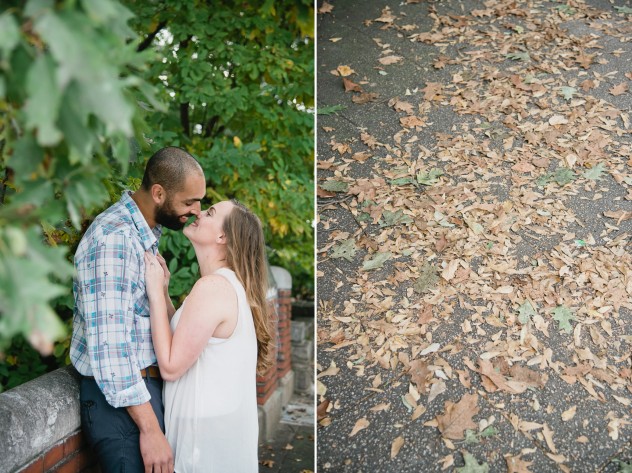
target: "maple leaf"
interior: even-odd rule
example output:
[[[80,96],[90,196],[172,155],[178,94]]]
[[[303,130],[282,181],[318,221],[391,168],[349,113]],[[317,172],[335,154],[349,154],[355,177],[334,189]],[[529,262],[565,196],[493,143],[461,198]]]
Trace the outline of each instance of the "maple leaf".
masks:
[[[563,167],[559,167],[561,168],[557,168],[552,178],[559,184],[557,185],[563,186],[571,182],[577,178],[574,172],[570,169]]]
[[[530,321],[533,316],[537,315],[535,309],[529,301],[525,301],[519,308],[519,315],[518,319],[521,324],[525,325]]]
[[[383,264],[392,257],[392,252],[385,252],[383,253],[377,253],[373,259],[365,261],[362,268],[363,271],[367,271],[383,267]]]
[[[331,13],[334,7],[332,4],[330,4],[325,0],[322,5],[318,10],[318,13],[323,13],[321,14],[327,13]]]
[[[403,224],[413,223],[413,219],[409,216],[404,214],[402,209],[395,212],[387,211],[387,210],[383,212],[383,220],[380,220],[379,224],[381,228]]]
[[[562,95],[563,96],[565,100],[570,101],[577,92],[577,88],[566,86],[564,86],[560,88],[560,95]]]
[[[463,456],[465,464],[463,467],[456,468],[455,471],[459,473],[489,473],[489,466],[487,462],[480,464],[478,462],[473,455],[471,455],[468,451],[463,452]]]
[[[430,186],[437,183],[439,177],[443,175],[443,171],[437,168],[434,168],[428,172],[419,172],[416,177],[418,183],[422,185]]]
[[[472,417],[478,413],[479,409],[477,405],[478,398],[478,394],[465,394],[459,402],[455,403],[448,401],[445,402],[445,414],[437,416],[438,427],[443,437],[454,440],[460,440],[464,439],[464,433],[466,429],[476,429],[477,425],[473,422]]]
[[[605,169],[605,163],[601,162],[586,171],[581,175],[587,179],[594,180],[598,180],[602,178],[602,175]]]
[[[348,239],[339,245],[332,248],[331,258],[343,258],[349,261],[353,261],[357,248],[354,239]]]
[[[625,82],[623,82],[609,89],[609,93],[615,96],[619,96],[628,91],[629,85]]]
[[[400,118],[400,122],[403,126],[407,128],[420,127],[425,125],[425,120],[415,116],[408,116]]]
[[[439,276],[436,269],[431,263],[425,262],[420,271],[420,275],[414,284],[413,288],[416,293],[422,294],[431,290],[434,285],[438,282]]]
[[[564,330],[568,333],[572,333],[572,327],[570,323],[571,320],[577,320],[570,309],[564,306],[559,306],[552,310],[553,318],[558,322],[559,328]]]

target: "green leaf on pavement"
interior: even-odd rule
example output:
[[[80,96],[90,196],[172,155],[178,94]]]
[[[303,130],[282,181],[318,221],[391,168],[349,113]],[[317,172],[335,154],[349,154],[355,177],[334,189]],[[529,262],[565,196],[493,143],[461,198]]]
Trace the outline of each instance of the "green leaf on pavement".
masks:
[[[396,186],[409,184],[413,184],[414,180],[410,177],[403,177],[401,178],[393,179],[389,181],[390,184]]]
[[[334,114],[346,108],[344,105],[332,105],[334,106],[320,107],[317,110],[317,114],[320,115],[329,115]]]
[[[632,8],[625,6],[614,6],[614,7],[619,13],[632,14]]]
[[[511,53],[505,54],[506,58],[513,60],[528,61],[530,60],[530,56],[528,52],[514,52],[516,53]]]
[[[367,260],[365,261],[361,270],[366,271],[381,268],[386,261],[391,258],[392,254],[391,252],[386,252],[384,253],[377,253],[373,259]]]
[[[484,438],[494,436],[492,435],[496,435],[500,432],[493,426],[489,426],[483,430],[479,435]]]
[[[462,473],[489,473],[489,466],[487,462],[485,462],[479,465],[475,457],[468,452],[464,452],[463,455],[465,464],[464,467],[456,468],[455,472]]]
[[[346,182],[333,180],[329,180],[322,183],[320,186],[323,189],[330,192],[346,192],[348,189],[348,183]]]
[[[334,247],[333,247],[331,255],[332,258],[343,258],[351,262],[356,253],[357,249],[354,239],[349,239]]]
[[[556,169],[555,174],[554,172],[553,178],[557,183],[558,185],[563,186],[571,182],[577,178],[575,174],[571,169],[563,167],[559,167],[561,168]]]
[[[438,178],[444,173],[440,169],[435,168],[427,172],[419,172],[416,177],[419,184],[430,186],[435,184],[438,180]]]
[[[632,463],[627,463],[623,461],[616,458],[614,459],[618,464],[619,469],[617,473],[632,473]]]
[[[405,224],[412,223],[413,219],[409,216],[404,214],[402,209],[395,212],[384,211],[382,218],[379,222],[380,227],[383,228],[388,226],[392,226],[400,224]]]
[[[573,87],[565,86],[564,86],[560,88],[560,93],[564,98],[564,99],[568,101],[572,99],[575,94],[577,93],[577,89]]]
[[[553,319],[557,321],[559,328],[564,330],[568,333],[572,333],[572,326],[570,322],[571,321],[576,319],[571,310],[564,306],[559,306],[552,310]]]
[[[531,320],[533,316],[537,315],[535,309],[529,301],[525,301],[519,308],[519,314],[518,319],[521,324],[525,325]]]
[[[598,180],[602,178],[602,175],[605,170],[605,163],[601,162],[586,171],[581,175],[587,179],[594,180]]]
[[[435,286],[439,279],[436,268],[432,264],[425,262],[420,271],[420,275],[414,284],[413,289],[417,294],[423,294],[431,290]]]

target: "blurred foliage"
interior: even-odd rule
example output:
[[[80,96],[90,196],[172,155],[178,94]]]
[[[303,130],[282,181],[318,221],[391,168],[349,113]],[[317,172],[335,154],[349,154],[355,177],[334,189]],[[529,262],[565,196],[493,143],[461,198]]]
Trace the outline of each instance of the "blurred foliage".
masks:
[[[313,4],[307,1],[222,2],[221,6],[203,1],[31,0],[2,2],[0,9],[0,244],[0,357],[0,390],[39,375],[44,368],[67,362],[72,308],[72,254],[83,232],[98,213],[119,199],[123,188],[137,189],[147,157],[164,146],[181,146],[200,159],[208,180],[208,204],[223,198],[238,198],[263,218],[271,263],[285,267],[292,273],[299,297],[313,298]],[[160,245],[172,271],[171,296],[180,301],[193,284],[198,270],[191,246],[181,233],[166,231]]]

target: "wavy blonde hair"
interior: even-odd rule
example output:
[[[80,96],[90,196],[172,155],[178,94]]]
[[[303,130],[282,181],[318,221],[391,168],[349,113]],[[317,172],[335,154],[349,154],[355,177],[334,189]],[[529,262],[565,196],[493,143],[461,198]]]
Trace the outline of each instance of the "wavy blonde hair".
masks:
[[[234,199],[230,201],[234,206],[231,212],[224,220],[223,229],[227,239],[227,264],[234,272],[245,289],[246,295],[252,311],[258,346],[257,372],[262,375],[272,364],[271,356],[273,352],[271,320],[269,316],[266,294],[268,287],[268,271],[265,252],[265,244],[262,226],[260,219],[244,205]]]

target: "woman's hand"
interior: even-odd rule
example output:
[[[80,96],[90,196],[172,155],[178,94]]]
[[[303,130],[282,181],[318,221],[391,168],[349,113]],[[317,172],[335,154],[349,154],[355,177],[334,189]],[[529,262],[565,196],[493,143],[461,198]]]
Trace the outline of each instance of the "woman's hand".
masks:
[[[145,252],[144,258],[145,260],[145,281],[147,294],[149,297],[161,295],[162,296],[164,289],[165,281],[166,279],[168,285],[168,280],[165,276],[165,272],[162,265],[156,256],[155,256],[150,252]]]

